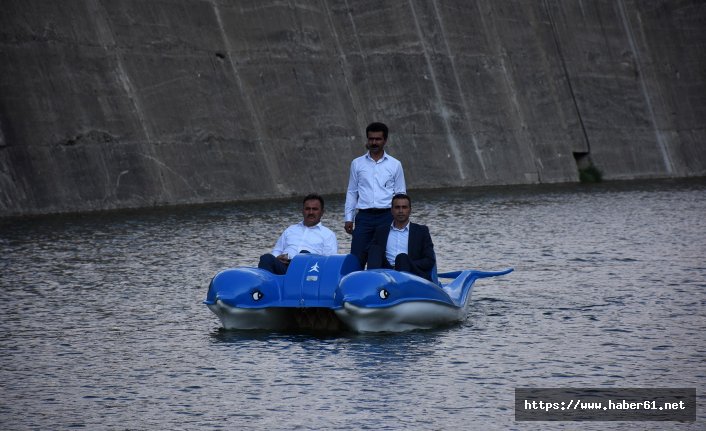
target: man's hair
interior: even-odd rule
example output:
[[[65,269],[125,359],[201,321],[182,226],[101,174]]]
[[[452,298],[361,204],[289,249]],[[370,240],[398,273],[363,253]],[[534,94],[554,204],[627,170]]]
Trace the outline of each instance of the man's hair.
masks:
[[[302,202],[304,205],[306,201],[311,200],[317,200],[320,202],[322,211],[324,208],[324,201],[323,197],[317,194],[308,194],[308,195],[304,197],[304,198]]]
[[[378,122],[373,122],[368,125],[366,129],[366,138],[368,134],[368,132],[383,132],[383,137],[386,141],[388,137],[388,128],[384,123]]]
[[[393,196],[391,203],[392,206],[394,206],[394,200],[399,199],[404,199],[408,200],[410,208],[412,207],[412,205],[411,198],[405,193],[398,193]]]

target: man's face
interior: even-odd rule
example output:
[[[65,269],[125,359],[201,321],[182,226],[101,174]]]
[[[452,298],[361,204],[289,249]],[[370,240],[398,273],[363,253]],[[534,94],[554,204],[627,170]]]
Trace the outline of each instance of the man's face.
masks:
[[[367,142],[366,147],[372,155],[378,155],[382,154],[384,146],[386,142],[382,131],[375,132],[370,130],[367,134]]]
[[[409,200],[402,198],[394,199],[392,203],[392,213],[395,224],[399,227],[406,225],[409,219],[411,212],[411,208]]]
[[[320,201],[317,199],[312,199],[304,202],[303,215],[303,221],[305,226],[310,227],[315,225],[319,223],[322,217],[324,210],[322,209]]]

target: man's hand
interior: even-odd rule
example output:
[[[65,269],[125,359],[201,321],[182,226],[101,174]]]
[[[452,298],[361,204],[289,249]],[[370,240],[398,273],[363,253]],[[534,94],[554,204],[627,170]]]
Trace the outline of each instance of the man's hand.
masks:
[[[291,260],[288,255],[288,254],[285,253],[278,256],[277,257],[278,260],[287,265],[289,264]]]
[[[346,221],[345,224],[344,228],[347,234],[352,234],[354,226],[354,223],[351,221]]]

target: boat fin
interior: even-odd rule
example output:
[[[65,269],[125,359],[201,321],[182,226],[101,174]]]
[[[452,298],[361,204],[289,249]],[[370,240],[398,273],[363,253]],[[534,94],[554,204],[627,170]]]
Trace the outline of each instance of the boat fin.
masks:
[[[509,268],[501,271],[482,271],[472,270],[451,272],[439,274],[438,276],[444,278],[456,278],[444,288],[458,307],[464,307],[469,297],[474,283],[477,279],[498,276],[507,274],[513,271],[513,268]]]

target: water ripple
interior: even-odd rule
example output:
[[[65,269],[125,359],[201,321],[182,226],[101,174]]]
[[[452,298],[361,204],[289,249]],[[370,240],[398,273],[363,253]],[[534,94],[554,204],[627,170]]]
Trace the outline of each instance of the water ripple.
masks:
[[[299,201],[282,201],[0,221],[0,314],[0,373],[3,395],[0,416],[5,429],[248,429],[469,429],[554,429],[564,429],[566,424],[542,423],[541,427],[514,421],[514,387],[695,387],[703,393],[706,324],[702,314],[706,300],[706,183],[701,180],[575,186],[520,187],[416,192],[413,219],[431,227],[441,271],[474,268],[491,270],[514,266],[516,272],[501,278],[477,281],[467,321],[451,327],[392,335],[308,334],[221,331],[217,319],[201,304],[210,278],[222,268],[255,264],[258,255],[270,250],[281,230],[299,216]],[[336,232],[343,252],[350,244],[341,224],[342,197],[329,198],[324,222]],[[581,429],[643,429],[640,423],[581,423]],[[704,419],[704,401],[700,398],[698,423],[678,425],[680,429],[700,429]]]

